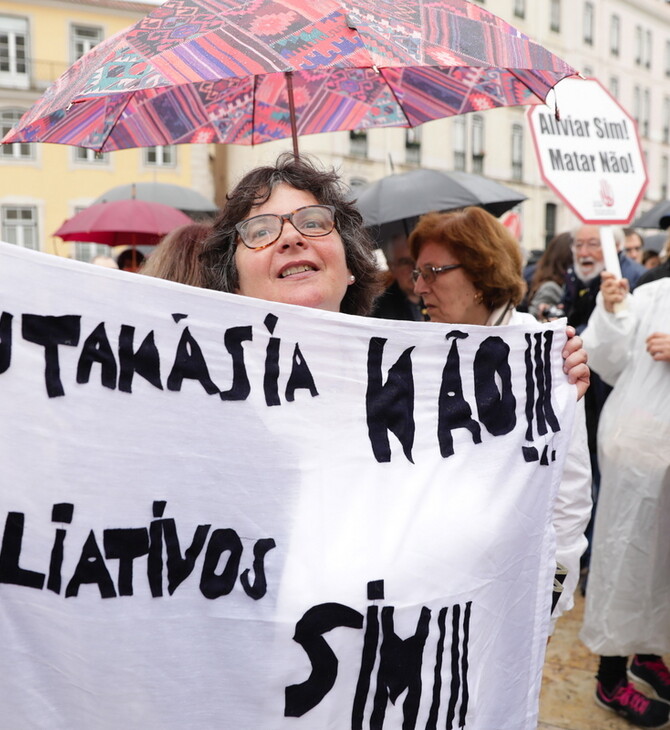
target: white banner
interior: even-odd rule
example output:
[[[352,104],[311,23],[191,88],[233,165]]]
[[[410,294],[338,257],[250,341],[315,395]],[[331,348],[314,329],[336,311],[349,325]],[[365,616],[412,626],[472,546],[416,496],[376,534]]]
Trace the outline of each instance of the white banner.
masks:
[[[563,327],[557,325],[493,328],[382,321],[328,313],[196,289],[0,245],[0,465],[0,627],[2,638],[0,704],[4,725],[13,728],[261,729],[466,728],[470,730],[534,730],[554,571],[551,513],[576,398],[562,372]]]

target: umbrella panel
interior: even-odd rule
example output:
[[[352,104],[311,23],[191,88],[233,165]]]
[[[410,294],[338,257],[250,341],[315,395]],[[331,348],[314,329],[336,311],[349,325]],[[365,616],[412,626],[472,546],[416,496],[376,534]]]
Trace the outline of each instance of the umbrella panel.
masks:
[[[641,228],[665,229],[670,227],[670,201],[664,200],[656,204],[648,211],[637,218],[631,225],[632,227]]]
[[[661,234],[653,234],[644,237],[644,250],[654,251],[654,252],[658,253],[664,250],[665,245],[668,239],[668,233],[663,233]]]
[[[163,236],[155,234],[119,232],[87,232],[64,234],[62,235],[57,232],[52,235],[57,235],[65,241],[72,241],[80,243],[95,243],[112,247],[119,246],[131,246],[135,248],[146,246],[155,246],[159,244]]]
[[[169,1],[125,32],[102,43],[76,62],[45,94],[4,142],[35,141],[73,144],[103,151],[154,145],[215,142],[253,144],[304,134],[375,127],[415,126],[429,120],[499,106],[539,103],[559,80],[575,72],[570,66],[488,11],[463,0],[444,0],[426,5],[418,0],[405,0],[392,5],[370,0],[337,3],[330,0],[313,0],[309,3],[272,1],[255,4],[253,15],[246,6],[222,0],[190,0],[186,8],[183,2]],[[292,128],[286,79],[286,72],[291,70],[298,129]]]
[[[106,191],[95,200],[93,204],[112,201],[135,199],[147,202],[155,202],[170,206],[184,212],[191,217],[195,214],[203,215],[214,214],[218,211],[217,205],[193,189],[169,183],[153,182],[141,182],[120,185]]]
[[[92,242],[110,245],[155,245],[160,241],[161,237],[175,228],[193,222],[190,218],[180,211],[159,203],[151,203],[132,199],[92,205],[65,221],[53,235],[57,236],[67,241]]]
[[[391,222],[414,218],[432,211],[448,211],[472,205],[482,207],[497,217],[526,199],[524,195],[513,189],[481,176],[458,171],[448,172],[426,169],[418,169],[405,173],[387,176],[370,185],[358,195],[357,204],[367,226],[388,226]]]
[[[149,89],[103,97],[91,97],[74,102],[67,110],[47,103],[22,120],[19,131],[9,135],[4,141],[36,141],[70,144],[106,151],[145,146],[191,143],[215,143],[256,144],[291,137],[291,125],[288,93],[284,73],[264,75],[256,84],[253,79],[198,82],[169,88]],[[523,83],[499,70],[456,67],[387,69],[376,72],[371,69],[332,69],[294,72],[292,78],[298,135],[378,127],[413,127],[430,120],[503,106],[528,105],[542,102]]]

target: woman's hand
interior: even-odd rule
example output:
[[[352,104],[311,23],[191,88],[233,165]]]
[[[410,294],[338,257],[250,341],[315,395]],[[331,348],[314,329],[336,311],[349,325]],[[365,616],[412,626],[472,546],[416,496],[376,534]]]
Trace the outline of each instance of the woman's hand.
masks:
[[[657,361],[663,361],[670,362],[670,334],[660,333],[657,332],[650,335],[646,341],[647,350],[653,359]]]
[[[578,400],[584,396],[590,384],[590,370],[587,364],[588,356],[583,346],[583,342],[572,326],[566,326],[566,332],[568,339],[562,353],[564,360],[563,368],[568,377],[568,381],[577,386]]]
[[[601,285],[600,290],[603,296],[603,301],[606,311],[613,313],[617,304],[621,304],[627,296],[629,291],[629,282],[624,278],[618,279],[611,272],[603,271],[601,274]]]

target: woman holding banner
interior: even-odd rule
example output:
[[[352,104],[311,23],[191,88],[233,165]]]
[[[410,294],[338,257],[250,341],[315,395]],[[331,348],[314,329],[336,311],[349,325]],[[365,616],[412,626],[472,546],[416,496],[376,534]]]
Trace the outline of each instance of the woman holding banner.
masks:
[[[248,173],[230,194],[203,253],[207,287],[262,299],[352,314],[368,314],[380,287],[372,243],[362,225],[362,219],[335,172],[321,170],[305,159],[287,153],[279,157],[275,166],[259,167]],[[524,294],[519,245],[494,217],[477,207],[458,213],[426,215],[410,239],[414,258],[421,257],[415,290],[424,297],[432,321],[472,324],[504,325],[518,322],[524,316],[513,310]],[[569,571],[556,615],[572,606],[572,594],[579,575],[579,557],[586,546],[583,531],[590,514],[590,473],[581,426],[584,418],[579,418],[574,434],[577,452],[565,462],[564,484],[558,496],[556,527],[559,545],[558,559]],[[580,339],[568,328],[569,339],[564,350],[564,369],[570,382],[577,385],[579,398],[588,388],[589,372]]]
[[[457,212],[428,214],[422,217],[409,239],[412,254],[417,263],[414,273],[416,295],[421,296],[431,321],[455,324],[501,326],[533,321],[533,315],[517,312],[515,308],[523,297],[525,286],[521,273],[522,259],[518,244],[505,227],[492,215],[480,208],[472,207]],[[587,545],[584,533],[591,511],[590,485],[591,479],[583,406],[577,410],[570,449],[567,455],[554,516],[557,544],[556,561],[567,570],[562,593],[553,615],[554,619],[573,606],[573,593],[579,579],[579,560]]]
[[[259,167],[246,174],[230,194],[204,248],[205,284],[208,288],[269,300],[359,315],[368,314],[381,287],[372,241],[362,225],[362,217],[348,196],[344,185],[335,171],[321,170],[305,158],[286,153],[280,156],[274,166]],[[574,336],[574,329],[568,327],[568,342],[564,351],[564,369],[570,383],[576,384],[580,399],[588,388],[590,373],[580,338]]]

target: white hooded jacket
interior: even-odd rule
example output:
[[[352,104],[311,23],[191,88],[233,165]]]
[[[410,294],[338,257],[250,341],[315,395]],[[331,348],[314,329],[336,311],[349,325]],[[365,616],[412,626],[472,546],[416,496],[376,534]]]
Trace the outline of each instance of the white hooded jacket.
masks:
[[[598,435],[598,451],[602,477],[595,523],[584,623],[580,637],[589,648],[596,654],[625,656],[635,653],[663,654],[670,651],[670,362],[655,361],[646,350],[646,338],[654,332],[670,333],[670,277],[643,285],[627,298],[625,308],[619,313],[608,313],[599,294],[596,307],[582,336],[589,353],[589,362],[605,382],[614,386],[601,414]]]

